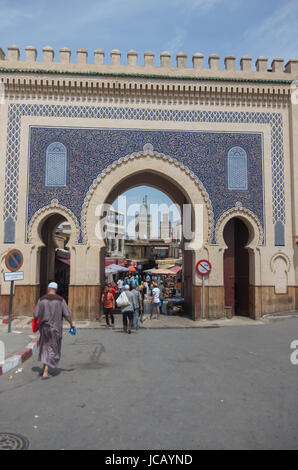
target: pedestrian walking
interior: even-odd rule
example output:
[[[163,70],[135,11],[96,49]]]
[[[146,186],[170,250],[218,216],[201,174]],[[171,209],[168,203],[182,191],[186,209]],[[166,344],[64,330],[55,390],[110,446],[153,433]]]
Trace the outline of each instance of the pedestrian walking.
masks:
[[[32,315],[39,320],[39,329],[40,333],[39,344],[39,353],[38,360],[43,363],[43,370],[42,377],[44,380],[49,378],[49,368],[56,369],[60,360],[61,356],[63,317],[67,320],[71,327],[74,326],[72,322],[70,309],[68,307],[64,299],[56,294],[58,287],[57,283],[51,282],[48,286],[48,293],[39,299]]]
[[[135,297],[133,293],[129,290],[130,286],[128,284],[124,286],[124,292],[127,298],[128,302],[128,304],[124,306],[121,306],[121,312],[123,316],[123,331],[126,333],[130,334],[132,329],[133,323],[134,314],[136,306],[135,301]]]
[[[114,283],[110,283],[108,286],[109,291],[110,291],[114,298],[115,296],[115,295],[117,292],[117,287],[115,283],[113,282]]]
[[[160,296],[159,294],[160,302],[160,309],[162,312],[163,301],[165,297],[165,289],[163,281],[161,281],[158,286],[158,287],[160,290]]]
[[[152,297],[151,309],[150,318],[151,321],[153,314],[156,314],[158,320],[160,317],[160,290],[158,287],[156,282],[153,282]]]
[[[105,290],[103,294],[102,295],[102,299],[101,299],[103,304],[105,317],[106,321],[106,326],[109,327],[111,326],[114,327],[114,318],[113,311],[115,308],[115,303],[114,296],[110,289],[109,288],[105,288]],[[113,325],[110,325],[109,318],[110,316],[112,324]]]
[[[123,281],[120,277],[117,282],[118,292],[121,293],[122,291],[123,285]]]
[[[149,294],[149,285],[147,281],[145,280],[143,283],[143,289],[144,295],[148,296]]]
[[[138,290],[140,294],[141,298],[140,305],[140,320],[142,324],[145,320],[144,315],[144,291],[142,283],[138,288]]]
[[[139,325],[138,325],[140,313],[142,312],[142,298],[141,293],[135,284],[132,287],[132,291],[130,291],[134,294],[135,298],[135,312],[133,326],[136,330],[139,328]]]

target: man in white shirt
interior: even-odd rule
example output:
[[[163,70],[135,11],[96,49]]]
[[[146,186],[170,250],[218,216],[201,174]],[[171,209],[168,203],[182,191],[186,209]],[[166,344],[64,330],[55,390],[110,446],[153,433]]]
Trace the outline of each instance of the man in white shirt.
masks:
[[[158,320],[160,317],[160,290],[155,282],[153,283],[152,296],[152,303],[150,316],[150,320],[152,319],[153,313],[156,313]]]
[[[149,294],[149,286],[147,281],[144,281],[143,284],[143,288],[146,289],[146,296],[150,295]]]
[[[118,292],[121,293],[123,288],[123,280],[121,279],[120,278],[117,282]]]

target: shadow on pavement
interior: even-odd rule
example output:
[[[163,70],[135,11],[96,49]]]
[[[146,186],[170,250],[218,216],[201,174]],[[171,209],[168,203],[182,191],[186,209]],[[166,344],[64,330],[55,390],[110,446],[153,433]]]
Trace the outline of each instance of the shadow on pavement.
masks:
[[[49,374],[54,377],[55,377],[61,374],[61,372],[71,372],[75,370],[75,368],[65,369],[61,368],[53,369],[49,368]],[[34,366],[33,368],[32,366],[32,371],[39,375],[41,377],[43,373],[43,368],[41,367]]]

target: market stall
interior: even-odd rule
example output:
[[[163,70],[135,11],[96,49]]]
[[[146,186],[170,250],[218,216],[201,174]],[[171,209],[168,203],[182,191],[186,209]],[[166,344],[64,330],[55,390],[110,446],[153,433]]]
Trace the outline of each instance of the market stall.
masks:
[[[166,298],[163,300],[162,309],[162,313],[166,314],[167,315],[183,315],[184,311],[184,298],[180,297],[176,296],[178,297],[172,297]]]
[[[163,283],[162,301],[161,312],[166,315],[182,315],[184,312],[184,299],[181,295],[181,282],[177,282],[178,275],[180,280],[182,273],[182,269],[179,265],[168,269],[164,268],[158,269],[154,268],[147,270],[148,274],[156,278],[157,278],[157,282]],[[150,297],[144,305],[144,311],[150,310]]]
[[[129,269],[119,265],[113,264],[109,264],[105,269],[105,273],[106,283],[108,284],[113,281],[115,280],[114,277],[115,276],[117,280],[119,273],[125,272],[129,272]]]

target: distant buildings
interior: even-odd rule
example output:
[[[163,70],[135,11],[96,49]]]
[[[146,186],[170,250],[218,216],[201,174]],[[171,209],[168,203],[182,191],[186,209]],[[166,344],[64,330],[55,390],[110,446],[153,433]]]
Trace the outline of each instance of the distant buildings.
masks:
[[[135,219],[135,233],[136,239],[143,240],[148,240],[150,239],[152,230],[151,229],[152,222],[152,218],[150,214],[149,215],[148,202],[148,197],[147,195],[143,198],[143,202],[140,206],[140,211],[137,215]]]
[[[180,221],[175,221],[173,224],[170,220],[169,213],[167,212],[157,214],[160,220],[154,220],[148,206],[148,195],[144,196],[144,197],[138,213],[135,218],[135,223],[131,225],[134,226],[135,231],[134,234],[130,233],[127,234],[127,238],[141,240],[141,241],[150,240],[154,239],[163,240],[169,244],[173,238],[173,225],[179,225],[181,233]],[[181,240],[181,236],[177,231],[175,239]],[[156,222],[156,226],[152,225]]]
[[[106,246],[106,256],[114,258],[124,258],[124,243],[126,230],[125,225],[125,217],[123,213],[116,210],[111,207],[106,216],[105,232]]]
[[[137,265],[146,265],[151,262],[152,265],[157,259],[164,259],[170,257],[179,258],[181,250],[179,244],[182,236],[173,240],[173,227],[168,213],[158,214],[160,221],[157,227],[152,227],[155,221],[149,211],[148,202],[148,196],[144,196],[143,200],[138,213],[135,218],[135,222],[130,225],[135,227],[134,237],[131,233],[127,234],[127,238],[125,242],[125,256],[129,261],[131,263]],[[154,237],[154,234],[159,235]]]
[[[162,215],[162,219],[160,223],[160,238],[166,242],[170,242],[172,239],[172,225],[170,220],[169,219],[169,214],[167,213],[163,213]]]

